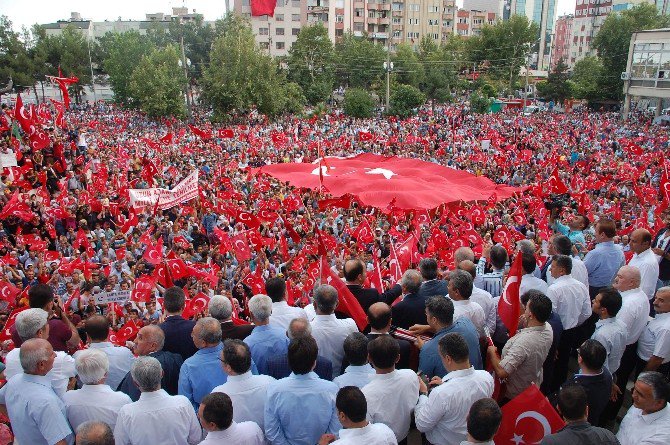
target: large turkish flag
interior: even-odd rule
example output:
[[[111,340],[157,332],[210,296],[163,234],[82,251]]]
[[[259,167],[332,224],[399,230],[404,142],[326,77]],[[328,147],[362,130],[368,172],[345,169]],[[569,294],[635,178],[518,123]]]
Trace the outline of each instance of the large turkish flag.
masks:
[[[496,199],[506,199],[522,189],[496,184],[487,178],[422,160],[388,157],[372,154],[363,154],[350,158],[326,158],[326,162],[318,163],[293,163],[277,164],[261,167],[263,172],[297,187],[317,189],[321,186],[320,175],[323,179],[323,184],[333,196],[338,197],[348,193],[355,195],[362,204],[379,208],[385,208],[392,204],[399,209],[432,209],[444,203],[464,201],[486,200],[495,195]]]
[[[258,16],[267,15],[273,18],[276,5],[276,0],[251,0],[250,4],[251,8],[251,16]]]

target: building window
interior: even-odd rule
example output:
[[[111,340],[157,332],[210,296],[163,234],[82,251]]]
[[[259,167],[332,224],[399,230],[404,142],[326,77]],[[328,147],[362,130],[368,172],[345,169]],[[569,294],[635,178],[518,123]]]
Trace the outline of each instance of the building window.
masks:
[[[300,8],[301,6],[301,2],[298,0],[294,0],[291,2],[291,6],[294,8]]]
[[[300,28],[292,28],[292,35],[294,36],[298,36],[299,32],[300,32]]]
[[[295,22],[299,22],[301,21],[301,17],[300,14],[292,14],[291,16],[291,20]]]
[[[400,38],[401,36],[401,32],[400,30],[396,30],[394,31],[393,32],[393,38]]]
[[[284,14],[275,14],[275,21],[284,21]]]
[[[402,24],[402,19],[398,17],[394,17],[392,20],[394,25],[398,25]]]
[[[421,11],[420,10],[420,4],[410,4],[410,11],[417,12]]]
[[[364,17],[364,9],[360,8],[356,8],[355,11],[355,17]]]
[[[268,50],[269,46],[269,42],[260,42],[259,45],[260,49],[263,50]]]
[[[269,28],[259,28],[259,35],[269,35]]]
[[[341,29],[336,29],[335,32],[335,36],[338,37],[342,37],[343,35],[343,31],[345,30]]]
[[[409,18],[408,20],[408,24],[411,25],[418,25],[419,23],[419,19],[417,18]]]
[[[336,22],[339,23],[343,23],[344,18],[343,15],[336,15]]]
[[[404,3],[393,3],[392,6],[392,10],[395,11],[403,11],[404,9]]]
[[[439,7],[437,6],[429,6],[428,8],[428,12],[433,13],[437,13],[439,11]]]
[[[438,33],[435,33],[431,34],[431,35],[434,40],[438,40],[439,39],[439,35]]]
[[[375,18],[376,11],[374,10],[369,10],[368,13],[368,17],[371,18]]]
[[[283,50],[285,47],[285,42],[276,42],[276,49],[279,50]]]
[[[276,35],[280,35],[283,36],[284,34],[284,28],[276,28]]]
[[[362,32],[364,29],[364,24],[362,23],[354,23],[354,28],[353,26],[354,31]]]
[[[250,0],[242,0],[242,6],[250,6]]]

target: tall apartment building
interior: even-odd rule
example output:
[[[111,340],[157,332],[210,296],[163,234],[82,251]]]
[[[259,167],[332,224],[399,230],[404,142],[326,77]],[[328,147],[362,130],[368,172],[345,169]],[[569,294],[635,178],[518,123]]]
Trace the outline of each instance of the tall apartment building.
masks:
[[[499,17],[503,17],[505,9],[506,4],[506,0],[463,0],[463,5],[462,9],[470,11],[487,11],[495,13]]]
[[[572,40],[570,54],[570,66],[583,58],[590,55],[595,55],[595,51],[592,47],[592,42],[599,30],[608,14],[612,11],[612,0],[576,0]]]
[[[463,37],[476,36],[481,35],[481,28],[485,25],[490,25],[494,24],[498,16],[495,12],[475,10],[459,9],[457,13],[456,34]]]
[[[573,63],[570,59],[570,54],[572,39],[574,16],[571,14],[558,17],[555,24],[555,32],[553,40],[552,38],[551,57],[550,70],[553,70],[560,60],[563,60],[566,64],[570,65]]]
[[[551,41],[551,35],[553,34],[557,5],[556,0],[510,0],[510,8],[509,13],[512,15],[524,15],[539,26],[540,30],[538,38],[539,48],[537,58],[532,64],[536,66],[538,70],[542,70],[546,67],[550,55]]]

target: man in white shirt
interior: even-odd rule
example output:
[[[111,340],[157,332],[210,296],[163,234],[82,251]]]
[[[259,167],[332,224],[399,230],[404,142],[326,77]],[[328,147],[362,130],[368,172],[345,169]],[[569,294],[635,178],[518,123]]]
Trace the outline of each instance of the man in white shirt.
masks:
[[[95,315],[85,320],[85,327],[89,342],[89,349],[96,349],[101,351],[107,355],[109,362],[109,371],[106,380],[107,385],[115,391],[123,379],[128,372],[135,358],[132,352],[127,347],[116,346],[107,340],[109,335],[109,330],[110,324],[108,318],[99,315]],[[79,354],[85,352],[81,350],[72,355],[76,361]]]
[[[419,394],[419,379],[413,371],[405,369],[396,371],[395,366],[400,357],[398,344],[391,336],[380,336],[368,344],[368,350],[369,358],[376,372],[369,384],[363,387],[362,391],[366,398],[368,406],[367,419],[374,423],[383,423],[392,429],[398,442],[405,440],[408,434],[413,410],[417,403]]]
[[[670,287],[662,287],[657,292],[653,303],[656,315],[648,324],[639,339],[637,352],[639,359],[643,362],[645,371],[659,371],[665,374],[669,366],[670,358]]]
[[[221,360],[224,373],[228,375],[227,382],[216,387],[211,392],[226,393],[232,401],[234,410],[233,421],[240,423],[250,421],[254,422],[264,431],[264,412],[267,389],[268,385],[276,380],[272,377],[265,375],[252,375],[251,370],[251,354],[249,348],[242,340],[230,339],[225,341],[221,356]]]
[[[607,287],[600,290],[592,304],[592,311],[599,316],[599,320],[596,324],[596,328],[591,338],[601,343],[605,348],[607,355],[607,359],[605,365],[613,376],[618,369],[625,349],[628,336],[627,327],[616,317],[622,305],[622,299],[620,293],[615,289],[611,287]]]
[[[349,364],[343,374],[333,379],[333,382],[337,384],[340,388],[347,386],[354,386],[362,388],[369,383],[372,376],[376,373],[368,361],[367,349],[368,339],[363,333],[355,332],[348,335],[343,344],[345,356]],[[377,304],[385,304],[383,303],[374,303]]]
[[[630,235],[630,246],[632,251],[635,252],[628,264],[629,266],[636,267],[640,270],[641,280],[640,288],[647,296],[651,300],[655,294],[659,273],[659,264],[656,257],[651,248],[652,236],[648,230],[644,229],[637,229]]]
[[[114,429],[119,409],[123,406],[132,402],[129,396],[121,392],[114,392],[106,382],[109,370],[109,363],[108,356],[102,351],[95,349],[81,350],[75,359],[77,375],[83,384],[82,389],[66,392],[62,398],[65,403],[68,420],[73,429],[77,429],[82,423],[89,421],[102,421]]]
[[[312,335],[317,343],[320,355],[331,361],[333,368],[333,377],[340,376],[342,361],[344,355],[343,342],[350,333],[359,331],[356,324],[352,319],[337,319],[334,312],[338,304],[338,295],[337,291],[333,286],[327,285],[320,285],[314,291],[314,307],[316,311],[316,316],[312,323]]]
[[[496,327],[497,313],[497,306],[491,294],[485,290],[474,285],[470,299],[471,301],[480,305],[484,311],[486,320],[485,324],[491,334],[494,332]],[[473,279],[473,285],[476,281],[476,267],[475,263],[469,260],[465,260],[458,263],[457,268],[470,273]]]
[[[431,386],[436,385],[428,395],[428,387],[424,381],[420,381],[420,395],[418,403],[415,409],[415,421],[418,430],[426,434],[427,440],[434,445],[446,445],[458,443],[466,438],[466,416],[473,403],[479,399],[491,397],[494,387],[494,382],[491,374],[482,370],[476,370],[470,365],[468,344],[460,333],[448,333],[439,340],[439,352],[444,365],[448,372],[444,379],[436,376],[430,382]]]
[[[524,272],[519,289],[519,295],[522,295],[529,290],[533,289],[541,292],[546,295],[547,294],[548,284],[541,279],[534,276],[534,272],[537,268],[537,264],[534,254],[522,253],[522,267]]]
[[[131,368],[132,379],[141,391],[141,395],[138,401],[123,406],[119,411],[114,433],[116,445],[136,445],[152,443],[166,445],[194,445],[200,443],[202,436],[202,431],[192,405],[186,397],[180,395],[171,396],[161,389],[161,382],[162,370],[160,362],[152,357],[144,356],[136,359]]]
[[[48,313],[42,309],[34,308],[23,310],[18,314],[15,321],[15,325],[18,334],[23,341],[34,338],[48,339],[49,335]],[[46,377],[50,379],[54,392],[61,398],[66,392],[71,379],[76,375],[74,358],[62,351],[58,351],[52,366]],[[5,359],[5,378],[9,381],[13,376],[24,373],[20,360],[20,348],[14,348],[7,355]]]
[[[198,417],[203,428],[207,433],[207,437],[199,444],[212,445],[264,445],[266,444],[263,432],[257,424],[251,421],[238,422],[234,420],[234,409],[232,400],[227,394],[219,392],[214,392],[205,396],[202,400],[198,410]]]
[[[367,406],[367,402],[360,388],[353,386],[346,386],[341,388],[338,392],[336,400],[336,408],[338,413],[338,417],[343,427],[339,433],[339,440],[332,441],[336,436],[328,434],[323,436],[318,445],[325,445],[329,443],[336,445],[396,445],[397,441],[394,433],[389,427],[381,423],[374,424],[369,422],[366,418]]]
[[[616,436],[621,445],[636,445],[640,444],[651,445],[667,445],[670,441],[670,408],[668,404],[670,397],[670,385],[665,377],[657,372],[642,372],[636,381],[633,393],[633,405],[622,420],[620,427]]]
[[[284,279],[280,277],[274,277],[267,280],[265,284],[267,295],[272,299],[272,313],[270,319],[270,325],[287,331],[290,321],[296,318],[303,318],[307,319],[307,315],[302,308],[289,306],[287,302],[288,297],[286,283]]]
[[[470,319],[477,330],[480,338],[485,336],[484,329],[486,322],[484,311],[480,305],[470,300],[472,294],[473,284],[473,279],[470,273],[466,271],[457,269],[451,272],[448,284],[448,296],[452,299],[454,307],[454,321],[462,317]]]
[[[552,261],[552,256],[558,254],[570,256],[573,260],[571,276],[583,284],[588,288],[589,286],[588,271],[583,261],[577,256],[573,256],[572,253],[573,243],[567,236],[557,234],[552,237],[548,247],[548,253],[550,257],[542,270],[546,270],[546,280],[549,287],[556,279],[550,274],[550,265]],[[542,277],[544,279],[544,272]]]
[[[560,318],[564,329],[561,336],[557,350],[557,358],[554,373],[550,387],[554,391],[559,389],[561,384],[567,379],[568,363],[573,350],[579,346],[582,334],[579,328],[592,314],[591,303],[588,288],[578,281],[570,276],[572,269],[572,258],[565,255],[553,255],[550,272],[555,279],[554,283],[547,289],[547,295],[552,302],[552,308]]]

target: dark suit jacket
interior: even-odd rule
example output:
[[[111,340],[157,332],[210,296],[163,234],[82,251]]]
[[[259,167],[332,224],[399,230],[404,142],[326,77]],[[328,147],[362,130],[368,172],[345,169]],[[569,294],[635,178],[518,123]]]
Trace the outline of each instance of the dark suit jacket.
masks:
[[[598,424],[600,417],[606,406],[610,397],[613,379],[609,371],[603,367],[603,372],[597,376],[576,374],[573,381],[583,387],[586,390],[589,409],[588,422],[592,424]]]
[[[191,320],[187,320],[180,316],[169,316],[163,323],[159,324],[165,335],[164,351],[177,353],[185,360],[195,354],[197,350],[191,338],[191,334],[196,322]]]
[[[148,355],[157,359],[161,364],[163,371],[163,376],[161,382],[161,388],[171,395],[178,395],[178,384],[180,369],[182,365],[183,361],[179,354],[163,351],[157,351]],[[134,401],[138,400],[141,393],[133,381],[130,372],[128,372],[116,390],[125,393]]]
[[[276,379],[281,379],[289,376],[292,372],[288,363],[288,354],[279,354],[271,357],[267,360],[268,375]],[[321,356],[317,356],[316,365],[314,371],[321,379],[332,381],[332,362],[329,360]]]
[[[353,285],[347,284],[347,286],[354,296],[359,302],[363,310],[367,313],[368,308],[373,304],[377,302],[384,302],[390,305],[394,302],[396,298],[400,296],[402,292],[400,285],[395,285],[390,289],[380,294],[375,288],[364,288],[359,285]]]
[[[428,324],[425,312],[425,304],[426,298],[420,297],[416,294],[407,294],[403,300],[392,307],[392,322],[395,326],[406,329],[415,324],[420,324],[424,325]]]
[[[611,431],[601,428],[593,426],[587,422],[575,422],[567,425],[556,433],[545,437],[540,443],[544,445],[619,445],[619,442]]]
[[[396,339],[400,349],[400,359],[396,366],[397,369],[410,369],[410,353],[412,345],[409,341],[402,339]],[[368,333],[366,334],[367,338],[371,341],[377,338],[381,335],[391,335],[389,334]]]
[[[226,339],[236,339],[243,340],[250,335],[252,331],[255,326],[250,324],[251,325],[236,325],[231,321],[226,322],[221,322],[222,334],[222,341]]]
[[[423,282],[418,292],[417,291],[417,296],[426,299],[432,296],[438,295],[445,296],[449,293],[448,292],[447,281],[439,279],[432,280]]]
[[[662,258],[659,264],[659,280],[666,280],[670,279],[670,260]],[[658,247],[659,237],[664,234],[668,229],[664,228],[659,231],[654,238],[651,245],[653,247]],[[670,244],[669,242],[663,252],[670,252]]]

